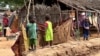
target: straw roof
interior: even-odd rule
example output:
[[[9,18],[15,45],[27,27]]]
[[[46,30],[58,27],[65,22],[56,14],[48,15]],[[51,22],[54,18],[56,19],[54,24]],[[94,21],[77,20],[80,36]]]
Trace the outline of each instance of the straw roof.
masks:
[[[63,3],[67,5],[69,5],[75,8],[83,10],[90,10],[99,11],[100,9],[100,0],[58,0],[58,1]]]

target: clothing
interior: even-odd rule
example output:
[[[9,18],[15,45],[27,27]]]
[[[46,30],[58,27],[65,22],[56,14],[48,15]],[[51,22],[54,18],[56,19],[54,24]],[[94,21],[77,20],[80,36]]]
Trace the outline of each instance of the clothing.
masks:
[[[3,26],[6,27],[8,26],[8,21],[9,23],[8,18],[4,17],[3,20]]]
[[[97,27],[98,26],[97,23],[97,16],[96,14],[93,18],[93,26]]]
[[[30,39],[30,45],[29,43],[30,46],[34,44],[34,46],[36,46],[37,40],[35,39]]]
[[[24,47],[25,48],[23,45],[24,43],[23,36],[22,32],[21,32],[18,37],[14,44],[13,44],[11,48],[15,55],[16,56],[23,56],[23,52],[25,51]]]
[[[0,26],[0,32],[2,32],[2,26]]]
[[[83,23],[83,33],[84,39],[88,39],[89,31],[89,24],[90,26],[89,22],[85,21]]]
[[[2,35],[2,26],[0,26],[0,35]]]
[[[33,45],[33,43],[36,47],[37,34],[36,30],[37,28],[37,27],[36,23],[28,23],[26,29],[27,27],[27,30],[28,34],[27,34],[29,38],[29,46]]]
[[[11,36],[11,30],[8,26],[6,29],[6,36]]]
[[[6,37],[6,27],[8,27],[8,22],[9,22],[7,17],[4,17],[3,20],[3,24],[4,30],[3,28],[4,33],[4,37]]]
[[[27,25],[28,31],[28,35],[29,39],[37,39],[37,32],[36,31],[37,27],[36,23],[31,24],[33,23],[28,23]]]
[[[13,22],[15,18],[16,20],[15,15],[11,15],[9,19],[9,23],[8,25],[10,28],[12,24]]]
[[[52,23],[50,21],[46,21],[47,25],[47,27],[45,33],[45,41],[53,41],[53,34]]]
[[[85,29],[84,28],[83,33],[84,39],[87,39],[89,34],[89,30]]]
[[[6,29],[7,28],[3,29],[4,35],[5,38],[6,36]]]

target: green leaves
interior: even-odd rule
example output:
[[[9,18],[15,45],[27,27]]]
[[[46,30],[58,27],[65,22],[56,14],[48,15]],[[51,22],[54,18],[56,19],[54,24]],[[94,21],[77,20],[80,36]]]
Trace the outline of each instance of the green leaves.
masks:
[[[24,5],[24,0],[4,0],[0,0],[0,6],[5,7],[7,4],[11,6],[10,7],[14,6],[16,9],[16,7],[20,7],[20,6]],[[26,1],[28,0],[25,0]]]

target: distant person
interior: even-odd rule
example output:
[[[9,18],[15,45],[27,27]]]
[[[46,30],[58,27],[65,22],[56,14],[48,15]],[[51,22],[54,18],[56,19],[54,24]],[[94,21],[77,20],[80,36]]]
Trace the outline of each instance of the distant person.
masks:
[[[37,31],[37,25],[35,21],[32,16],[29,16],[29,23],[27,23],[27,29],[29,40],[30,51],[31,50],[36,50],[36,46],[37,38],[37,34],[36,29]],[[34,49],[33,47],[34,45]]]
[[[83,21],[82,25],[83,23],[83,34],[84,38],[82,39],[87,40],[88,40],[89,33],[90,25],[89,20],[87,18]]]
[[[4,30],[3,28],[4,36],[5,38],[6,36],[6,29],[8,26],[9,21],[7,17],[8,17],[7,14],[4,14],[3,21],[3,26]]]
[[[0,22],[0,37],[2,34],[2,24]]]
[[[53,31],[52,22],[50,20],[50,16],[48,15],[46,16],[45,17],[45,40],[48,44],[48,45],[52,46],[53,36]]]

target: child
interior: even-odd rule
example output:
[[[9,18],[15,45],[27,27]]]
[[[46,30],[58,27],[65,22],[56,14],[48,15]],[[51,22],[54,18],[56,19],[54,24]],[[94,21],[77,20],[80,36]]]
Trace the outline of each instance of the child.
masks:
[[[53,37],[53,33],[52,22],[50,20],[50,16],[48,14],[45,18],[45,40],[48,44],[48,45],[52,46]]]
[[[90,27],[89,20],[87,19],[85,19],[83,23],[83,32],[84,40],[88,40],[89,32],[89,25]]]
[[[51,16],[47,15],[45,17],[45,23],[42,25],[43,24],[39,25],[40,29],[38,29],[42,31],[42,34],[44,38],[45,44],[46,42],[48,46],[45,47],[47,47],[52,46],[53,36],[53,31],[52,22],[50,21],[50,17]],[[44,42],[43,44],[45,45]]]
[[[29,16],[29,24],[28,22],[27,27],[28,31],[27,29],[29,40],[29,44],[30,42],[29,47],[30,45],[30,50],[35,50],[36,50],[36,46],[37,36],[37,31],[36,33],[37,26],[32,16]],[[34,45],[34,49],[33,48]]]

